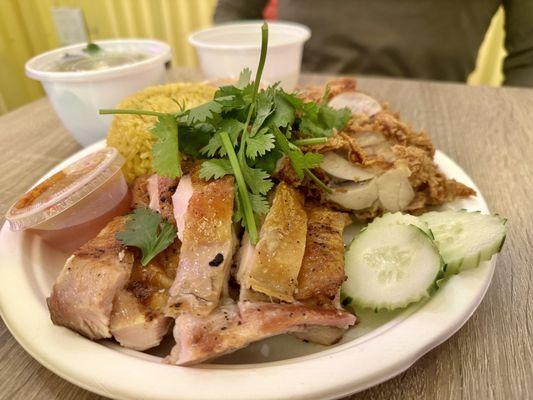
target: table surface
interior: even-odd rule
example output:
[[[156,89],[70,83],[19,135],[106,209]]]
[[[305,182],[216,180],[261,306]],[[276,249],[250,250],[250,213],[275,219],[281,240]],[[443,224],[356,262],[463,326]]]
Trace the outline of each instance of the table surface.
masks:
[[[358,80],[361,90],[389,103],[392,109],[401,111],[402,118],[418,128],[427,129],[436,146],[457,161],[474,180],[484,195],[491,210],[508,218],[508,238],[498,261],[494,278],[484,300],[472,317],[453,337],[424,356],[405,372],[387,382],[355,395],[350,399],[533,399],[533,240],[533,214],[531,210],[533,192],[533,89],[472,87],[456,84],[370,78],[362,78]],[[50,168],[80,149],[61,124],[46,99],[41,99],[8,114],[0,117],[0,134],[2,159],[0,169],[0,223],[8,206]],[[60,378],[41,366],[22,349],[0,320],[0,399],[103,399]],[[323,83],[328,77],[316,75],[304,75],[301,83]]]

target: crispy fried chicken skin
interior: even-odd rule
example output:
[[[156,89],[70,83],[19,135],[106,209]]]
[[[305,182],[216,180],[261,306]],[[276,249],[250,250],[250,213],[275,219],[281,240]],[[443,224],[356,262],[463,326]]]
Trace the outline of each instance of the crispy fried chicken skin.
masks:
[[[326,99],[332,107],[337,96],[352,94],[356,95],[347,100],[342,100],[339,105],[349,104],[353,114],[342,131],[334,133],[327,143],[305,147],[304,151],[315,152],[333,156],[339,156],[349,161],[358,168],[371,172],[376,178],[353,179],[359,185],[346,185],[347,181],[339,178],[341,171],[338,165],[328,165],[333,169],[315,169],[316,174],[333,189],[334,195],[326,196],[310,179],[298,180],[288,159],[282,159],[275,174],[277,178],[301,189],[307,196],[329,204],[342,210],[352,211],[355,216],[364,219],[371,219],[387,211],[403,211],[417,214],[425,212],[428,206],[435,206],[461,198],[475,195],[475,191],[463,184],[445,177],[439,170],[433,159],[435,149],[426,131],[416,131],[401,120],[399,114],[392,112],[383,104],[376,110],[377,101],[369,107],[370,97],[356,92],[356,82],[348,77],[328,82],[329,91]],[[321,101],[324,91],[323,87],[310,87],[301,92],[301,97],[305,100]],[[350,203],[343,201],[345,190],[353,190]],[[389,179],[381,179],[378,177],[392,170],[396,173]],[[361,185],[370,183],[371,179],[376,179],[377,190],[371,185],[367,185],[368,190]]]
[[[307,204],[306,209],[308,218],[305,250],[300,271],[298,277],[298,285],[294,295],[295,299],[302,302],[312,303],[318,305],[332,305],[339,292],[340,288],[346,277],[344,269],[344,245],[342,235],[344,229],[351,221],[346,213],[335,211],[318,204]]]

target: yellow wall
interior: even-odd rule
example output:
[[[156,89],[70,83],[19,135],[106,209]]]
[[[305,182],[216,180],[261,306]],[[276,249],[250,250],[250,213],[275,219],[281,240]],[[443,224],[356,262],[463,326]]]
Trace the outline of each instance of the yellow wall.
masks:
[[[124,37],[146,37],[157,38],[167,42],[172,46],[174,54],[174,66],[196,66],[196,57],[193,49],[187,42],[188,32],[210,25],[216,0],[0,0],[0,114],[24,104],[43,95],[40,84],[24,76],[24,63],[32,56],[53,48],[59,45],[51,15],[51,8],[60,6],[81,7],[85,14],[91,38],[96,39]],[[501,62],[504,55],[503,46],[503,14],[501,9],[495,17],[480,51],[476,69],[468,79],[471,84],[499,85],[502,79],[501,72]]]
[[[55,48],[59,45],[52,19],[51,8],[63,6],[83,8],[90,35],[93,40],[107,38],[147,37],[160,39],[170,44],[174,55],[174,65],[195,67],[197,60],[193,49],[187,42],[187,37],[190,32],[211,25],[216,0],[0,0],[0,114],[17,107],[42,96],[43,92],[39,83],[24,76],[24,64],[29,58],[44,51]]]

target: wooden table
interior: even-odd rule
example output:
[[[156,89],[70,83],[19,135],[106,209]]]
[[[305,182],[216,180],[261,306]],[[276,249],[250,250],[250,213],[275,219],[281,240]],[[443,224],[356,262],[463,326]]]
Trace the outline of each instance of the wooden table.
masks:
[[[412,122],[414,126],[427,128],[436,146],[457,161],[480,187],[492,211],[508,217],[508,239],[498,262],[493,281],[481,305],[464,327],[449,340],[424,356],[406,372],[387,382],[351,397],[357,399],[533,399],[533,239],[533,89],[469,87],[463,85],[397,80],[360,78],[360,89],[389,102],[392,109],[401,110],[404,120]],[[1,159],[0,168],[0,212],[2,216],[12,201],[55,164],[81,148],[60,124],[47,99],[41,99],[0,118]],[[0,321],[0,399],[102,399],[98,396],[79,388],[56,376],[38,364],[17,343]],[[323,76],[303,76],[304,83],[325,81]]]

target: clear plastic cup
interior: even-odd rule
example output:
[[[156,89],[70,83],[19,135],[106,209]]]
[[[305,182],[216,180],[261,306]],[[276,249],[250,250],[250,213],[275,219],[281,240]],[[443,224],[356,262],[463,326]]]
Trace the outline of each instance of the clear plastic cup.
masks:
[[[115,148],[110,147],[91,154],[73,163],[42,182],[27,192],[13,204],[5,215],[13,231],[28,230],[37,235],[53,247],[68,254],[96,236],[100,230],[104,228],[111,218],[128,212],[130,208],[130,198],[127,185],[121,170],[124,160]]]
[[[213,80],[238,77],[242,69],[246,67],[250,68],[254,75],[259,61],[261,44],[261,26],[264,21],[247,21],[241,22],[224,24],[196,32],[189,36],[189,42],[195,47],[200,60],[201,69],[206,79]],[[279,81],[285,90],[290,91],[294,89],[298,82],[300,71],[304,43],[309,39],[311,32],[309,28],[300,24],[285,22],[269,22],[269,40],[267,57],[262,80],[264,82],[272,84]]]

